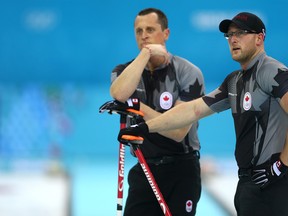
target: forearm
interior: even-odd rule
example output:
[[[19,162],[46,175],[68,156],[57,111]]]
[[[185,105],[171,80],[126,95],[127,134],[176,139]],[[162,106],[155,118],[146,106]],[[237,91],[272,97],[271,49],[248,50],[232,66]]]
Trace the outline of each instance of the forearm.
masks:
[[[162,131],[158,133],[166,137],[174,140],[179,142],[183,140],[183,139],[186,135],[191,127],[191,123],[190,125],[176,129],[166,131]],[[145,121],[155,118],[163,114],[152,109],[148,106],[142,103],[141,104],[141,110],[144,114],[144,117]]]
[[[136,89],[141,78],[142,73],[150,57],[150,53],[148,49],[142,49],[139,54],[131,64],[129,64],[121,74],[112,84],[110,88],[110,93],[113,98],[122,102],[126,101],[134,92]]]
[[[280,156],[281,161],[287,166],[288,166],[288,130],[286,134],[286,139],[285,144]],[[284,111],[288,114],[288,92],[281,98],[280,103],[280,104]]]
[[[190,125],[196,121],[204,117],[212,114],[213,112],[204,102],[202,98],[200,98],[195,100],[188,102],[180,104],[172,109],[157,117],[147,121],[146,124],[148,125],[149,131],[150,132],[158,132],[176,129],[179,128],[186,127]]]
[[[283,163],[287,166],[288,166],[288,133],[287,131],[286,138],[286,139],[284,147],[280,155],[280,158]]]
[[[284,111],[288,114],[288,92],[281,98],[280,103],[280,104]]]

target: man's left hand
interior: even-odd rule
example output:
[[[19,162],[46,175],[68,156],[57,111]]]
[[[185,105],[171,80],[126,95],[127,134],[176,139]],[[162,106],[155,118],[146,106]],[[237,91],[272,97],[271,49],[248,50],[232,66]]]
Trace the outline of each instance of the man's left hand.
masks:
[[[262,166],[260,165],[255,168],[252,172],[252,180],[255,184],[260,186],[261,189],[263,189],[267,187],[269,185],[275,182],[284,176],[288,171],[288,167],[280,160],[279,155],[278,153],[276,159],[274,154],[273,156],[272,156],[270,161],[271,161],[268,165]]]
[[[130,98],[125,102],[123,103],[119,101],[115,100],[109,101],[104,104],[99,108],[99,112],[102,113],[103,113],[106,111],[111,114],[114,112],[121,114],[133,116],[133,117],[138,116],[142,116],[143,118],[143,113],[141,112],[139,112],[140,106],[140,100],[137,98]]]

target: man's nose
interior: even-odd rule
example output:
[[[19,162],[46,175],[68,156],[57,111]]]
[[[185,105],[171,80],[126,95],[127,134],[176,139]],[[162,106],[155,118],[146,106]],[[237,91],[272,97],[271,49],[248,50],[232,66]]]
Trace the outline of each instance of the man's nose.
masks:
[[[142,38],[144,39],[148,37],[148,35],[147,31],[144,30],[142,34]]]

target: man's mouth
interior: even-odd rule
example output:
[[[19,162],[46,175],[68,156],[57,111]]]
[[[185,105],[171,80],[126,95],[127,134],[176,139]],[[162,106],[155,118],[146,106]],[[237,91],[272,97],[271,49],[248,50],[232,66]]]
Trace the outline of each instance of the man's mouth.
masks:
[[[231,51],[236,51],[241,49],[237,47],[235,47],[231,49],[233,50]]]

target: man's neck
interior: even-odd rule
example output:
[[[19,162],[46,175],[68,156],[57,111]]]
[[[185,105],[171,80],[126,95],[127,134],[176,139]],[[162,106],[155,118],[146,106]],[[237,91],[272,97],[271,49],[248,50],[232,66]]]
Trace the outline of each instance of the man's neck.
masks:
[[[264,49],[259,49],[261,50],[256,51],[251,57],[249,60],[242,63],[240,63],[241,67],[243,70],[247,70],[250,64],[255,58],[255,57],[264,52]]]
[[[163,56],[155,56],[151,57],[147,64],[147,69],[148,67],[149,71],[153,72],[156,68],[160,67],[165,61],[165,57]]]

